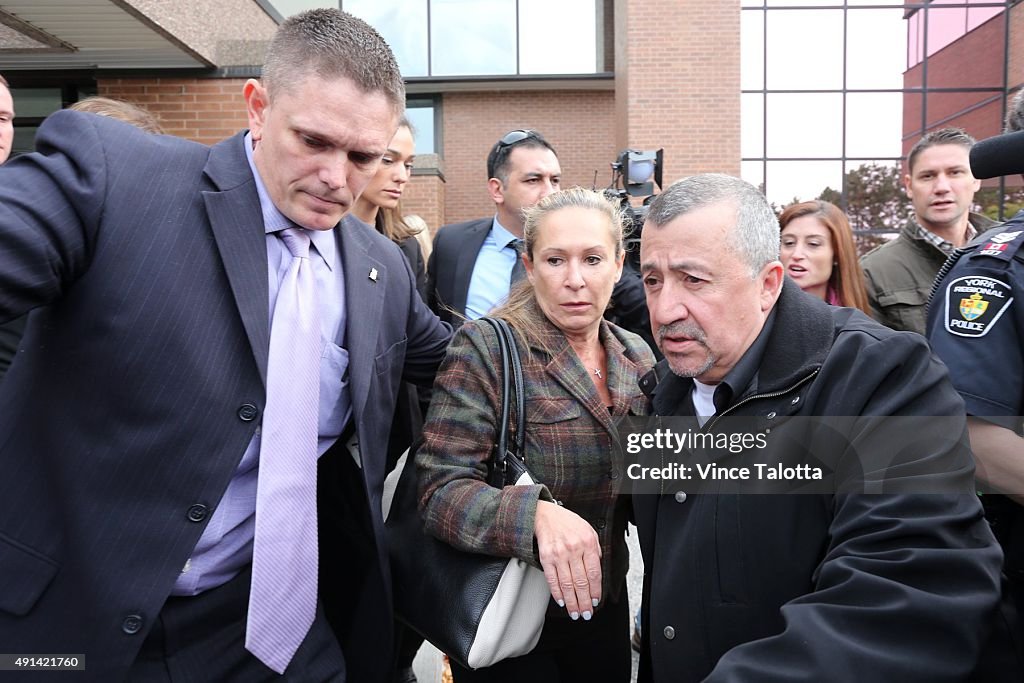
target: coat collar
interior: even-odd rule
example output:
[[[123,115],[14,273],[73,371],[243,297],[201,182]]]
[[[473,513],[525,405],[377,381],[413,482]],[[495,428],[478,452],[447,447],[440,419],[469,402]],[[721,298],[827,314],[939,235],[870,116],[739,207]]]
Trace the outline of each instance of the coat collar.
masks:
[[[613,401],[613,408],[611,413],[601,401],[590,375],[591,370],[585,367],[573,349],[564,333],[558,328],[534,304],[532,312],[539,323],[540,341],[529,344],[531,351],[544,366],[547,374],[585,407],[601,424],[614,433],[614,419],[635,409],[634,401],[637,397],[637,381],[643,369],[639,364],[641,357],[620,338],[620,331],[605,320],[600,320],[599,339],[606,352],[607,385]]]
[[[202,193],[214,238],[262,380],[265,385],[269,348],[269,318],[268,305],[269,295],[267,254],[263,219],[255,181],[246,159],[243,143],[245,133],[241,132],[211,148],[204,173],[214,188]]]

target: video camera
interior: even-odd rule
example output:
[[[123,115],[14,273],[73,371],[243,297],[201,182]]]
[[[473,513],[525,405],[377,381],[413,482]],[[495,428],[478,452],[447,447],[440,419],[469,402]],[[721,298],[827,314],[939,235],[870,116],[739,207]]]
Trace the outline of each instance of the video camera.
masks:
[[[641,151],[628,149],[621,152],[615,161],[611,163],[612,173],[611,183],[604,191],[605,196],[614,201],[618,201],[626,217],[626,224],[624,230],[627,263],[639,272],[639,247],[643,224],[650,204],[662,186],[663,156],[663,149],[652,151]],[[640,206],[634,206],[630,200],[634,197],[644,197]]]

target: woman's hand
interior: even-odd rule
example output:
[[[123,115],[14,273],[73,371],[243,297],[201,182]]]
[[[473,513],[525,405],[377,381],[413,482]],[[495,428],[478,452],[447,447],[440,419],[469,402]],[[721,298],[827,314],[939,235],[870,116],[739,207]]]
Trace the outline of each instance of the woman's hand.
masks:
[[[535,531],[539,552],[539,558],[548,582],[551,594],[558,604],[565,607],[573,620],[578,619],[582,615],[585,620],[589,620],[602,597],[601,549],[597,533],[587,522],[578,515],[551,502],[538,501],[535,523]]]

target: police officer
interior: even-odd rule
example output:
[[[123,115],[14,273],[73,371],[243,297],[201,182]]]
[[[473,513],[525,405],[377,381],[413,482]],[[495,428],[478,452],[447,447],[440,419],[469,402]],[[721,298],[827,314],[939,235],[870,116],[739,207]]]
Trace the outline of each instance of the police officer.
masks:
[[[936,279],[928,311],[927,334],[934,352],[947,364],[953,383],[965,402],[972,447],[976,457],[978,485],[988,492],[982,495],[987,517],[1005,553],[1005,573],[1010,583],[1010,593],[1020,615],[1024,615],[1024,427],[1021,416],[1024,412],[1024,209],[1007,222],[984,233],[949,258]],[[1019,121],[1024,122],[1024,97],[1018,96],[1007,126],[1013,128],[1015,110]],[[1024,639],[1018,626],[1016,636],[1019,648]]]

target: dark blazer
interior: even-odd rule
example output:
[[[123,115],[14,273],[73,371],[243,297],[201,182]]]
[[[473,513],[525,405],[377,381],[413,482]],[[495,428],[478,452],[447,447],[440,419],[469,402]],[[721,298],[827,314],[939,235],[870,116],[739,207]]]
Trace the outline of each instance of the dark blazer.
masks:
[[[108,118],[62,110],[45,121],[37,136],[38,154],[25,155],[0,168],[0,319],[42,306],[31,318],[19,357],[0,388],[0,641],[7,652],[85,652],[91,681],[120,680],[139,649],[258,426],[264,405],[269,333],[267,258],[262,213],[240,134],[211,148],[168,136],[154,136]],[[402,379],[430,382],[451,333],[423,305],[404,257],[395,245],[368,228],[338,230],[345,278],[351,398],[362,463],[359,470],[339,445],[320,459],[322,598],[341,639],[350,681],[376,681],[387,676],[391,624],[389,578],[380,507],[387,439],[397,389]]]
[[[953,437],[940,443],[921,434],[913,435],[900,463],[909,474],[901,482],[919,493],[811,495],[686,494],[687,482],[665,482],[665,495],[634,495],[633,502],[645,566],[641,682],[909,681],[965,681],[974,665],[998,601],[1001,554],[986,524],[974,489],[973,462],[966,446],[964,409],[945,372],[920,335],[891,331],[853,309],[830,307],[786,280],[756,378],[722,413],[753,417],[771,426],[771,439],[788,430],[807,430],[790,443],[803,445],[815,436],[813,416],[910,416],[941,426]],[[660,364],[652,405],[656,415],[694,415],[689,395],[694,381],[675,376]],[[893,446],[880,429],[851,431],[850,451],[878,456]],[[721,431],[710,421],[704,429]]]
[[[421,493],[421,507],[428,532],[459,548],[500,556],[514,556],[539,566],[535,552],[534,529],[536,505],[541,496],[550,501],[552,496],[593,525],[601,541],[604,595],[616,598],[629,563],[624,534],[628,515],[628,500],[618,494],[622,480],[616,471],[614,454],[618,448],[617,418],[628,415],[646,415],[648,402],[636,383],[653,364],[653,356],[641,338],[602,320],[600,338],[607,354],[607,383],[614,405],[611,415],[603,404],[589,374],[561,332],[545,319],[542,344],[528,345],[516,334],[524,372],[526,433],[524,458],[541,485],[507,487],[500,491],[485,483],[486,466],[496,437],[500,396],[500,357],[495,331],[485,323],[469,321],[458,330],[438,375],[424,430],[424,443],[417,455]]]
[[[428,305],[441,319],[456,328],[463,322],[459,316],[465,316],[468,291],[477,257],[493,224],[493,217],[444,226],[437,231],[427,269],[427,279]],[[459,314],[453,316],[452,309]]]

